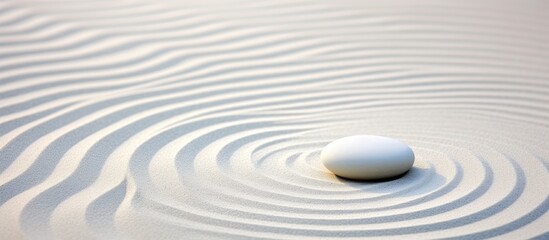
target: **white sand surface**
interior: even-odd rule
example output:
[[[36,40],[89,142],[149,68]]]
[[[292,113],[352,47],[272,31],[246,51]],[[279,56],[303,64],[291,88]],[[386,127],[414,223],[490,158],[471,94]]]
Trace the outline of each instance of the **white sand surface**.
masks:
[[[349,239],[532,238],[549,239],[549,2],[543,1],[197,1],[23,1],[0,1],[0,239]],[[331,140],[354,134],[374,134],[400,139],[411,146],[417,158],[411,171],[397,180],[382,182],[354,182],[334,177],[319,161],[319,151]]]

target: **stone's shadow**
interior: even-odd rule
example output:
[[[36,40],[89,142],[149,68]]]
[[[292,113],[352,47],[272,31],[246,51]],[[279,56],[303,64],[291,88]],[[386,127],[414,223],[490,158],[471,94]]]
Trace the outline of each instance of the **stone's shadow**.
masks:
[[[434,191],[447,183],[447,178],[441,175],[431,168],[424,168],[412,167],[410,170],[402,174],[392,177],[380,179],[368,180],[360,180],[350,179],[338,176],[336,176],[339,181],[350,187],[356,188],[366,192],[377,193],[382,194],[400,192],[406,195],[417,195]]]
[[[356,179],[352,179],[339,176],[336,175],[337,178],[342,182],[346,182],[365,183],[375,183],[386,182],[396,180],[404,176],[409,172],[413,170],[411,169],[399,175],[391,177],[374,179],[360,179],[362,180]]]

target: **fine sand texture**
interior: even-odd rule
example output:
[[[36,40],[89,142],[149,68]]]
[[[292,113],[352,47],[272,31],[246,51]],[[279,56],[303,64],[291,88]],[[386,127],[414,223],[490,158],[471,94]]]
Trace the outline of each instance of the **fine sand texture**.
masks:
[[[13,0],[0,3],[0,239],[421,239],[524,239],[528,238],[549,239],[549,3],[545,1],[447,1],[443,0],[333,1],[193,1],[159,0],[35,1]],[[399,139],[413,148],[416,158],[413,168],[402,177],[379,182],[355,181],[335,177],[320,163],[319,154],[324,145],[338,138],[359,134],[379,135]]]

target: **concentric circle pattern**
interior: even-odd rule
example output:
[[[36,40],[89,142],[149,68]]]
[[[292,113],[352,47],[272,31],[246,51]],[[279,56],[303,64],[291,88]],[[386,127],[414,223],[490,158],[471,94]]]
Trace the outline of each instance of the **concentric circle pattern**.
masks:
[[[14,1],[0,1],[0,231],[3,239],[355,239],[369,238],[390,239],[505,238],[510,239],[549,238],[549,5],[543,1],[161,1]],[[404,177],[384,182],[355,182],[334,177],[318,160],[321,148],[334,139],[354,134],[374,134],[400,139],[412,147],[416,155],[415,165]]]

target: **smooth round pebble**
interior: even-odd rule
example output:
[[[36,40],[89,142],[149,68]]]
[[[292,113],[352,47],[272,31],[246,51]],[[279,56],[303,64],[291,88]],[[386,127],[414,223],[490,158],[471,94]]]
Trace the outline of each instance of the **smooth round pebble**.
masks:
[[[346,178],[360,180],[373,180],[393,177],[404,173],[412,167],[414,162],[414,154],[411,148],[401,141],[394,139],[385,137],[370,135],[357,135],[338,139],[330,143],[323,148],[320,158],[325,167],[336,175]]]

